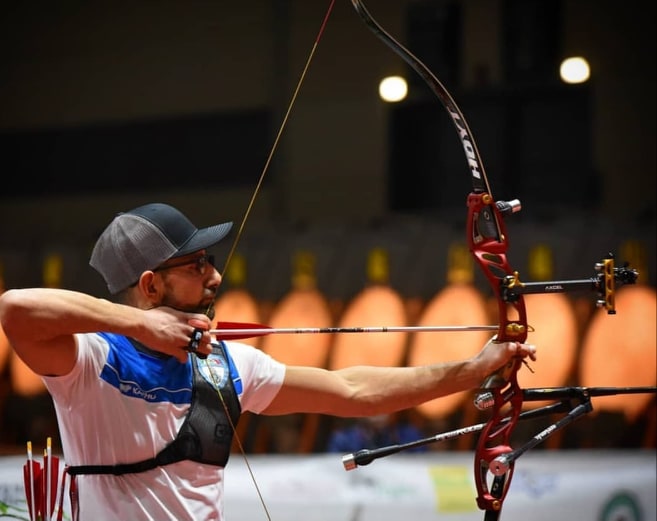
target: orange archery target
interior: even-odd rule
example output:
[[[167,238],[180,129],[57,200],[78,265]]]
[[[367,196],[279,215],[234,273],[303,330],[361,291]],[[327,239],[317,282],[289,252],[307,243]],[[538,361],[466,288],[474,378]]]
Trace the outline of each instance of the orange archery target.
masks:
[[[4,369],[9,360],[12,349],[2,327],[0,327],[0,374],[4,373]]]
[[[270,326],[276,328],[302,327],[323,328],[331,326],[332,318],[328,304],[324,296],[315,288],[291,290],[275,307],[269,321]],[[298,365],[325,368],[331,343],[331,334],[311,334],[274,334],[262,337],[261,349],[275,359],[288,365]],[[259,433],[260,444],[266,445],[265,440],[272,442],[277,452],[292,452],[307,453],[312,451],[319,426],[319,416],[315,414],[289,415],[266,418],[266,423],[260,424]]]
[[[2,372],[5,366],[9,363],[9,371],[10,387],[15,394],[26,397],[30,397],[37,396],[47,391],[40,376],[32,371],[12,349],[6,336],[2,328],[0,326],[0,372]]]
[[[526,342],[535,345],[537,350],[537,361],[526,360],[532,370],[522,364],[517,374],[519,386],[525,388],[537,388],[560,386],[566,385],[573,371],[577,356],[578,326],[574,308],[567,296],[561,292],[550,294],[533,294],[524,296],[525,303],[530,330]],[[548,403],[535,401],[525,403],[525,408],[534,408]]]
[[[316,289],[291,290],[279,303],[272,312],[268,325],[274,328],[304,327],[315,328],[321,328],[330,327],[332,319],[328,304],[324,296]],[[325,367],[331,340],[331,334],[272,334],[262,338],[261,349],[277,360],[288,365],[299,365],[317,367]]]
[[[654,288],[639,285],[622,287],[616,293],[616,315],[609,315],[601,309],[594,315],[584,339],[579,366],[579,385],[590,387],[617,387],[654,386],[657,382],[657,343],[656,336],[657,297]],[[597,397],[593,398],[594,411],[604,410],[624,413],[629,420],[633,420],[643,412],[655,394],[635,394]]]
[[[242,288],[235,288],[226,291],[215,301],[214,306],[215,315],[213,321],[213,328],[217,328],[217,323],[222,321],[233,322],[260,323],[260,314],[258,304],[250,292]],[[251,413],[245,412],[241,417],[236,429],[234,440],[231,448],[232,452],[241,452],[241,440],[245,439],[251,420]],[[261,340],[261,336],[237,340],[246,343],[255,347],[259,347]]]
[[[257,302],[249,292],[243,289],[233,289],[226,292],[215,301],[214,307],[215,315],[214,314],[213,328],[217,328],[217,322],[225,321],[232,322],[260,323],[260,314]],[[261,340],[258,336],[253,338],[245,339],[246,343],[257,347]]]
[[[26,397],[35,397],[46,393],[47,391],[40,375],[36,374],[13,350],[10,350],[9,357],[9,376],[11,388],[15,394]],[[49,254],[43,262],[43,275],[44,287],[57,288],[61,286],[61,277],[63,266],[62,257],[58,254]]]
[[[441,325],[452,326],[475,325],[486,325],[490,323],[484,297],[471,285],[453,284],[443,289],[428,303],[418,322],[418,326],[432,326]],[[484,331],[472,332],[448,332],[442,333],[420,332],[414,334],[409,347],[408,366],[417,366],[440,362],[462,360],[476,355],[492,336],[492,332]],[[424,417],[432,419],[446,417],[462,404],[464,400],[472,392],[464,391],[435,399],[415,407]]]
[[[18,395],[26,397],[32,397],[37,396],[46,392],[46,388],[40,376],[30,369],[19,356],[13,353],[10,363],[10,380],[12,390]]]
[[[336,335],[331,353],[330,364],[331,369],[339,369],[356,365],[391,366],[398,366],[403,363],[407,338],[407,332],[397,333],[348,333]],[[339,327],[355,327],[406,326],[406,314],[403,300],[397,292],[385,285],[374,285],[365,289],[356,296],[348,305],[340,320]]]

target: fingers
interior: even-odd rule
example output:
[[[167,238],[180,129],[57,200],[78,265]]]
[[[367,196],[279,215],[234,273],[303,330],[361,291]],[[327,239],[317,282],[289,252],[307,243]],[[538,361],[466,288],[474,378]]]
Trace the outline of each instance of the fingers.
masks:
[[[208,317],[204,315],[196,315],[188,320],[188,324],[196,328],[203,330],[208,330],[210,327],[210,321]]]
[[[210,326],[210,321],[208,317],[202,314],[202,318],[191,318],[188,320],[188,324],[194,327],[188,344],[185,348],[185,350],[196,354],[200,358],[205,359],[211,352],[211,336],[207,331]]]
[[[528,357],[533,361],[536,361],[536,347],[531,344],[525,344],[517,342],[510,342],[509,344],[510,348],[515,356]]]
[[[519,342],[508,341],[504,342],[497,342],[497,335],[494,335],[488,342],[486,346],[493,344],[499,345],[503,345],[507,352],[514,356],[529,357],[532,361],[536,361],[536,346]]]
[[[533,345],[528,345],[529,351],[528,355],[532,361],[536,361],[536,347]]]
[[[173,355],[179,362],[183,364],[187,362],[188,357],[188,353],[186,349],[176,349]]]
[[[212,351],[212,337],[209,332],[211,321],[206,315],[199,313],[188,313],[164,306],[160,306],[144,310],[148,315],[146,322],[148,326],[139,340],[149,347],[156,350],[174,357],[183,364],[188,360],[189,352],[196,353],[199,357],[206,358]]]
[[[188,352],[196,354],[200,358],[205,359],[210,354],[212,349],[209,340],[204,341],[203,342],[204,336],[207,340],[211,337],[206,333],[204,333],[201,329],[195,328],[192,333],[189,342],[183,349]]]

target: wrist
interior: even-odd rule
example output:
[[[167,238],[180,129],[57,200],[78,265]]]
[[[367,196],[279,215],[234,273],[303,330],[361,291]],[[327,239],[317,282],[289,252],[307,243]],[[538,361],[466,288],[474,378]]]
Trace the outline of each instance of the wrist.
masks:
[[[490,368],[480,356],[476,356],[468,360],[469,371],[472,375],[474,385],[476,386],[480,384],[485,378],[491,374]]]

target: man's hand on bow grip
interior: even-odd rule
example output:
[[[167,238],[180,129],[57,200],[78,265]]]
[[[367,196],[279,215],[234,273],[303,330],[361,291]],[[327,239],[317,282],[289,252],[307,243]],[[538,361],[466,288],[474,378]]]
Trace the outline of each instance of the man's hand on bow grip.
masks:
[[[476,359],[482,371],[482,379],[494,373],[503,368],[513,360],[519,358],[524,359],[528,357],[534,362],[536,359],[536,346],[529,344],[525,344],[517,342],[497,342],[495,335],[488,342],[476,357]]]

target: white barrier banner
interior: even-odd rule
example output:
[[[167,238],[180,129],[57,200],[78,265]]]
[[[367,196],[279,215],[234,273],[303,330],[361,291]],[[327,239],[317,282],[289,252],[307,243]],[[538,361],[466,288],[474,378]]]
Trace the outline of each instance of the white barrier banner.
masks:
[[[226,470],[226,515],[228,521],[267,521],[266,508],[273,521],[481,521],[484,513],[476,507],[472,453],[465,452],[430,452],[421,454],[399,454],[377,460],[367,466],[345,472],[339,454],[319,454],[298,456],[280,455],[248,455],[248,466],[241,455],[233,454]],[[656,491],[657,485],[657,459],[655,451],[536,451],[526,454],[516,462],[514,474],[501,516],[504,521],[654,521],[657,517]],[[10,506],[9,512],[26,511],[22,475],[25,458],[13,456],[0,459],[0,506]],[[251,468],[265,505],[261,502],[247,467]]]

